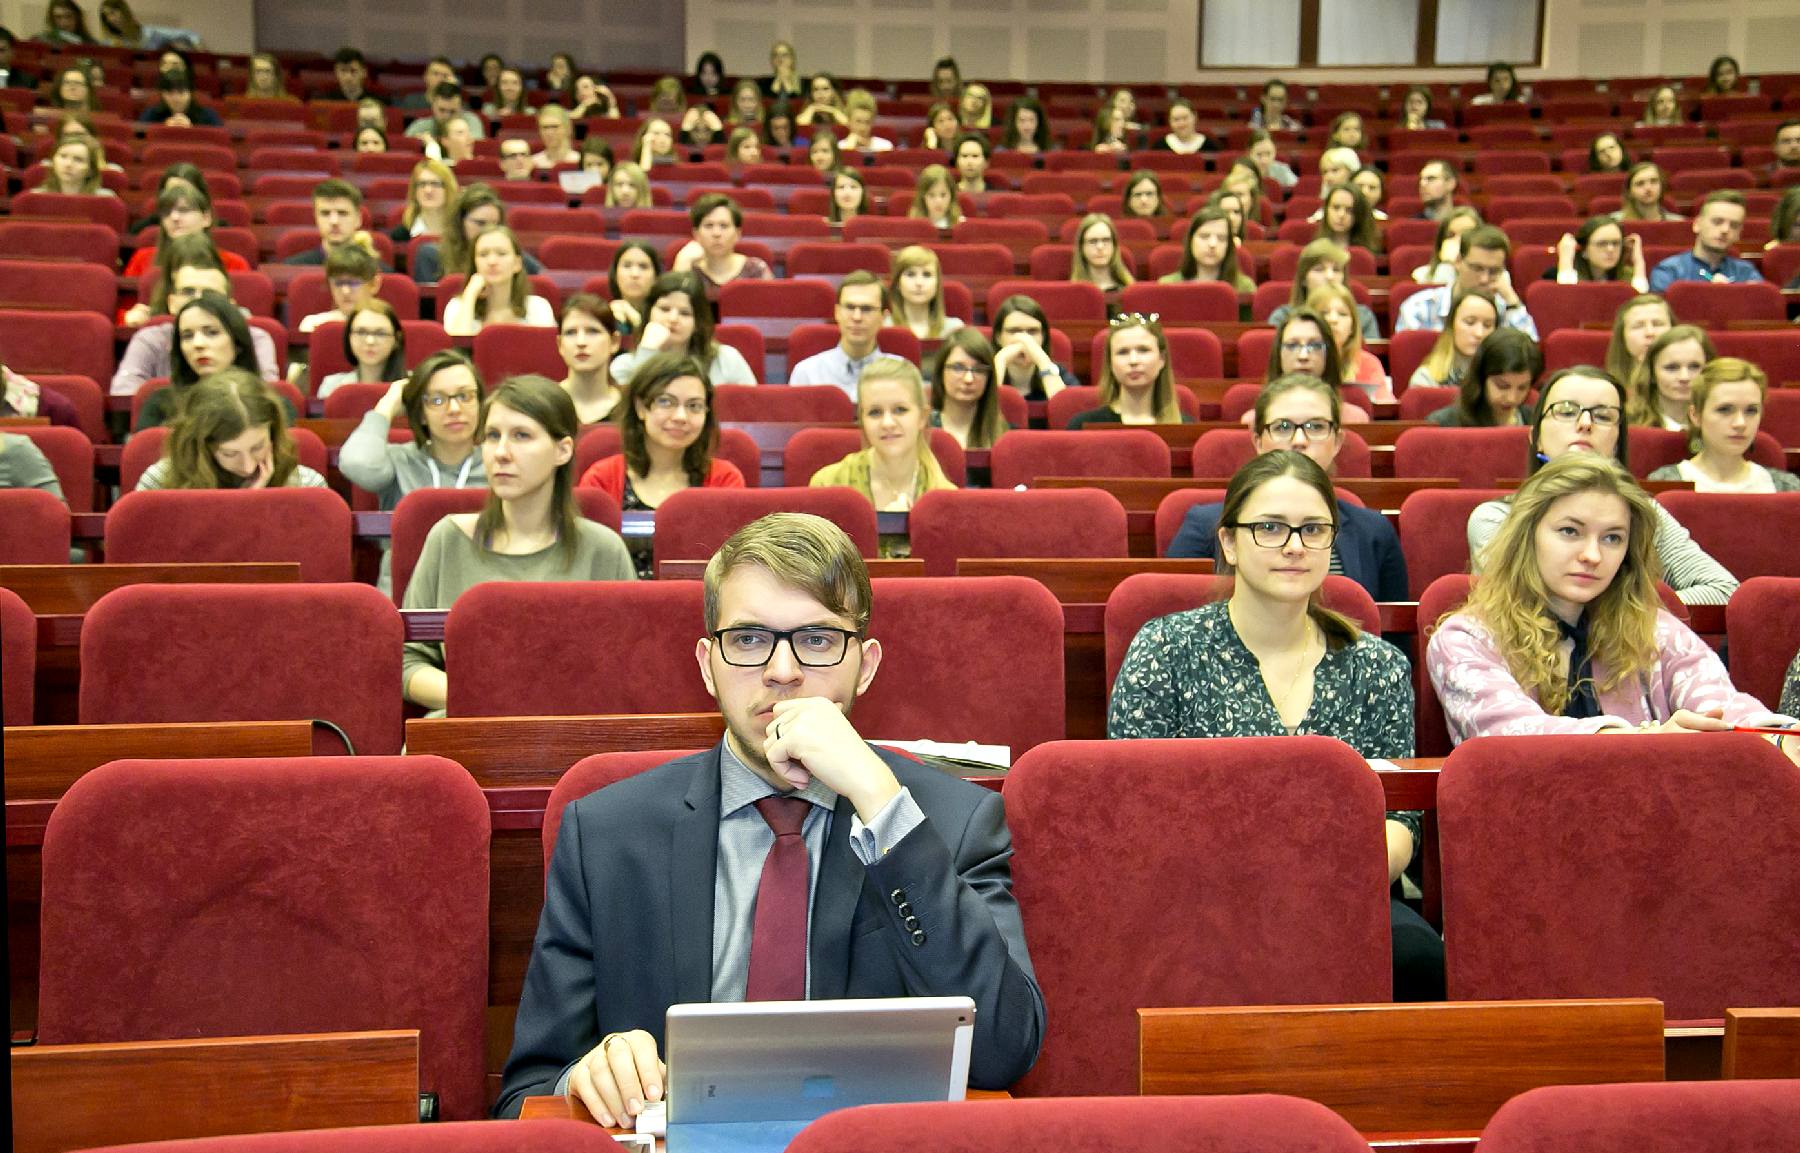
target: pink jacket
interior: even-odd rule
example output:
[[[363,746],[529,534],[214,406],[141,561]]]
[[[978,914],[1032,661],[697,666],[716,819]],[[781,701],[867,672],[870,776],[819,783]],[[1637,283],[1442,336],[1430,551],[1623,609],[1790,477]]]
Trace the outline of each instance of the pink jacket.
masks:
[[[1702,710],[1722,707],[1726,722],[1752,724],[1781,723],[1789,719],[1774,713],[1752,696],[1735,690],[1720,659],[1708,645],[1670,613],[1659,608],[1656,629],[1659,660],[1646,674],[1599,695],[1603,716],[1580,719],[1551,715],[1516,682],[1489,631],[1471,615],[1459,612],[1446,619],[1430,640],[1425,660],[1432,685],[1443,706],[1453,744],[1476,736],[1566,733],[1592,733],[1609,726],[1635,727],[1643,722],[1667,720],[1677,709]]]

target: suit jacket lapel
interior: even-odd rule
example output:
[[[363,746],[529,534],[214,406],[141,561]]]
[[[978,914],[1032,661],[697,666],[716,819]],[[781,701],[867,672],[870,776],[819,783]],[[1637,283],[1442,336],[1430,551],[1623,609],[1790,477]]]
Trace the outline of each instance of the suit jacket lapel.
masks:
[[[676,1003],[703,1003],[711,1000],[713,919],[720,809],[720,748],[716,745],[695,769],[675,819],[670,841],[670,910],[673,934]]]
[[[809,945],[812,999],[841,999],[847,994],[851,928],[866,872],[848,846],[848,834],[855,809],[847,799],[840,797],[834,810],[829,834],[820,863],[820,874],[815,889]]]

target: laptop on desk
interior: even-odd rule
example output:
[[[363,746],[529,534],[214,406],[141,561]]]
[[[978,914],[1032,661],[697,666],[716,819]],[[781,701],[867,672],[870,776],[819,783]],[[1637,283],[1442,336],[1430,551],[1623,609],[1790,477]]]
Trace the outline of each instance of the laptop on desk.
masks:
[[[676,1005],[668,1011],[665,1042],[669,1069],[665,1140],[668,1153],[774,1153],[785,1148],[807,1123],[828,1112],[863,1104],[964,1099],[976,1006],[968,997],[939,997]]]

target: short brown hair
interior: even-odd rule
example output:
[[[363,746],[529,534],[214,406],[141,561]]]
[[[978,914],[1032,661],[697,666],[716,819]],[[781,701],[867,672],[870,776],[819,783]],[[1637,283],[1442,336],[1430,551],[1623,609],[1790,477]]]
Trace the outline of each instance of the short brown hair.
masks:
[[[359,209],[363,206],[364,200],[361,191],[353,184],[338,178],[329,178],[322,181],[313,188],[311,198],[315,203],[322,200],[344,199],[352,202]]]
[[[1462,251],[1466,252],[1473,248],[1480,248],[1486,250],[1498,250],[1509,256],[1511,249],[1510,240],[1499,227],[1484,223],[1465,234],[1462,241]]]
[[[742,209],[734,199],[727,194],[714,192],[705,194],[697,198],[688,211],[691,227],[697,230],[707,215],[720,208],[728,208],[735,227],[742,227],[743,218]]]
[[[1708,193],[1702,200],[1696,209],[1696,214],[1703,212],[1713,203],[1723,203],[1747,210],[1747,200],[1739,190],[1729,189],[1718,189]]]
[[[872,286],[883,290],[883,296],[885,301],[885,290],[880,279],[872,272],[866,269],[856,269],[846,275],[843,281],[839,284],[835,299],[837,303],[841,303],[843,291],[848,288]]]
[[[731,572],[746,565],[758,566],[783,583],[803,591],[835,615],[853,620],[858,633],[866,632],[872,611],[872,589],[866,564],[849,536],[836,524],[818,515],[779,511],[764,516],[734,533],[709,560],[703,575],[704,624],[709,635],[718,627],[719,589]]]

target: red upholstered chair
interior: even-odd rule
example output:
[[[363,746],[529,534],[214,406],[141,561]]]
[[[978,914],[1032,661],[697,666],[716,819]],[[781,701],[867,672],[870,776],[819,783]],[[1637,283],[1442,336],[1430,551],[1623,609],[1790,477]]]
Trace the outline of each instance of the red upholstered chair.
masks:
[[[1181,489],[1169,494],[1159,502],[1155,516],[1156,556],[1161,557],[1167,556],[1169,548],[1178,534],[1182,523],[1188,511],[1197,504],[1223,504],[1225,490],[1216,488]]]
[[[545,867],[547,871],[554,851],[563,811],[572,802],[609,785],[700,750],[630,750],[590,755],[577,762],[559,777],[546,803],[541,835]]]
[[[732,281],[721,286],[718,300],[720,320],[724,321],[753,322],[765,336],[784,336],[802,322],[828,320],[834,314],[836,294],[830,284],[817,280],[775,280],[771,281]]]
[[[135,432],[122,449],[120,459],[120,488],[124,494],[135,490],[144,473],[161,458],[172,429],[166,425]],[[328,453],[322,440],[311,429],[296,428],[290,430],[299,463],[325,476],[328,465]],[[385,391],[387,385],[371,386]]]
[[[1364,1153],[1369,1145],[1345,1120],[1318,1103],[1273,1094],[1203,1097],[1082,1097],[861,1106],[832,1112],[809,1124],[788,1147],[790,1153],[907,1153],[925,1146],[939,1153],[1037,1153],[1049,1150],[1080,1150],[1084,1153],[1163,1153],[1176,1148],[1194,1153],[1231,1150],[1235,1153]]]
[[[1467,486],[1494,487],[1498,480],[1523,476],[1526,472],[1529,430],[1521,425],[1501,428],[1449,428],[1421,427],[1403,431],[1395,442],[1394,474],[1399,477],[1454,477]]]
[[[14,217],[0,222],[0,251],[16,257],[39,257],[78,261],[111,269],[117,267],[120,242],[118,232],[104,225]]]
[[[71,514],[68,506],[51,493],[36,489],[10,489],[0,489],[0,523],[5,530],[0,536],[0,564],[68,564],[70,557],[71,533]]]
[[[929,221],[917,218],[862,215],[853,218],[845,223],[843,232],[845,240],[851,243],[880,242],[890,241],[923,244],[929,244],[938,240],[940,231]]]
[[[31,378],[45,391],[53,392],[70,401],[76,410],[77,428],[95,444],[109,443],[110,437],[106,422],[106,393],[99,383],[85,376],[60,374],[38,374]]]
[[[553,328],[518,325],[485,326],[474,337],[472,351],[474,362],[482,380],[496,384],[508,376],[535,373],[557,381],[568,371],[558,349],[558,331]]]
[[[1392,999],[1385,864],[1379,836],[1384,800],[1376,774],[1347,746],[1325,737],[1065,742],[1037,749],[1016,760],[1003,789],[1014,846],[1013,886],[1047,1008],[1048,1028],[1038,1063],[1013,1091],[1034,1097],[1135,1092],[1138,1007],[1379,1002]],[[1138,837],[1122,852],[1120,829],[1180,828],[1181,837]],[[1283,814],[1281,836],[1268,836],[1271,813]],[[1105,818],[1094,819],[1095,798],[1104,797]]]
[[[761,332],[753,326],[737,324],[720,324],[715,326],[714,337],[718,344],[731,346],[743,355],[753,377],[759,382],[767,380],[766,354],[766,342]]]
[[[779,511],[810,512],[832,521],[848,533],[862,555],[869,557],[879,554],[875,510],[865,496],[849,488],[788,487],[784,488],[689,488],[669,496],[656,511],[654,546],[656,564],[669,560],[710,558],[734,532],[769,513]]]
[[[1581,739],[1579,780],[1570,775],[1571,739],[1560,737],[1487,737],[1460,744],[1443,766],[1438,793],[1448,991],[1451,1000],[1649,996],[1663,1001],[1668,1020],[1721,1018],[1727,1006],[1792,1005],[1800,977],[1794,910],[1800,902],[1800,772],[1774,747],[1750,734],[1720,733],[1705,736],[1649,734],[1630,741]]]
[[[1629,282],[1594,281],[1567,285],[1537,279],[1527,285],[1525,293],[1526,306],[1537,325],[1541,337],[1562,329],[1578,329],[1587,322],[1610,322],[1620,306],[1636,294]]]
[[[884,654],[880,673],[856,707],[857,730],[873,740],[930,739],[1004,745],[1015,753],[1064,736],[1063,610],[1044,585],[1026,577],[966,577],[877,578],[870,635],[882,643]],[[1004,644],[969,645],[969,623],[977,621],[989,635],[1006,638]]]
[[[1399,419],[1406,421],[1426,420],[1434,411],[1457,404],[1461,390],[1457,388],[1414,385],[1399,397]]]
[[[1800,384],[1800,341],[1795,340],[1791,330],[1762,329],[1758,330],[1720,330],[1711,334],[1716,349],[1721,356],[1734,356],[1752,361],[1764,370],[1773,386]],[[1800,250],[1800,245],[1789,246]]]
[[[376,406],[391,387],[388,383],[353,383],[338,385],[324,400],[324,416],[328,419],[342,419],[359,420]],[[390,426],[391,430],[397,428],[404,428],[404,422]]]
[[[1052,325],[1071,321],[1103,323],[1107,318],[1104,298],[1099,288],[1092,284],[1077,282],[1008,279],[997,281],[988,288],[986,296],[986,316],[993,317],[1004,299],[1015,294],[1024,295],[1035,301],[1042,309]]]
[[[533,1120],[494,1125],[485,1121],[447,1122],[429,1125],[368,1127],[221,1136],[107,1147],[103,1153],[232,1153],[508,1153],[522,1147],[538,1153],[608,1153],[618,1145],[605,1131],[592,1124],[567,1120]],[[360,154],[359,160],[381,154]]]
[[[1635,476],[1644,478],[1657,468],[1677,463],[1693,455],[1686,431],[1655,428],[1633,428],[1630,433],[1630,469]],[[1773,469],[1786,468],[1785,452],[1779,441],[1768,432],[1758,432],[1745,456],[1750,460]]]
[[[1256,454],[1253,434],[1247,429],[1215,429],[1203,433],[1194,443],[1191,459],[1192,476],[1205,478],[1229,477]],[[1340,450],[1332,471],[1337,477],[1362,478],[1371,476],[1372,463],[1367,442],[1355,431],[1343,430]]]
[[[309,758],[110,762],[82,776],[59,802],[45,832],[38,1038],[48,1044],[406,1028],[420,1030],[420,1089],[438,1094],[444,1118],[464,1121],[482,1116],[490,818],[481,791],[458,764],[438,757]],[[121,982],[122,972],[142,972],[144,979]]]
[[[1731,572],[1743,576],[1800,577],[1800,492],[1751,495],[1671,491],[1658,494],[1657,499],[1693,536],[1695,543]]]
[[[111,317],[118,294],[118,277],[110,268],[66,262],[0,259],[0,309],[33,307],[79,312],[92,312]]]
[[[1786,670],[1800,644],[1800,578],[1752,575],[1733,593],[1726,612],[1731,677],[1737,688],[1756,697],[1773,710],[1779,706]]]
[[[1064,388],[1049,399],[1045,418],[1051,430],[1067,430],[1075,417],[1085,411],[1101,406],[1101,391],[1099,387],[1078,385]],[[1181,385],[1175,385],[1175,394],[1180,411],[1188,420],[1197,420],[1199,416],[1199,404],[1191,389]],[[1211,347],[1199,346],[1198,357],[1217,366],[1220,353],[1215,342]],[[1094,342],[1095,356],[1102,356],[1102,340],[1104,333],[1096,334]],[[1212,334],[1196,331],[1194,335],[1216,341]],[[1171,358],[1176,360],[1176,342],[1171,341]],[[1220,373],[1216,371],[1209,374],[1216,378]]]
[[[197,722],[239,720],[324,719],[344,730],[358,754],[398,754],[402,743],[401,699],[398,691],[403,630],[395,608],[373,587],[345,582],[333,585],[132,585],[106,594],[89,610],[82,627],[81,724]],[[314,744],[340,751],[339,741],[319,735]]]
[[[1196,328],[1166,328],[1164,334],[1169,350],[1169,357],[1175,379],[1204,378],[1215,379],[1224,376],[1222,343],[1217,335],[1208,330]],[[1091,353],[1095,379],[1104,360],[1108,330],[1102,329],[1094,334],[1091,341]],[[1184,287],[1207,287],[1203,284],[1172,286],[1146,286],[1163,288]]]
[[[853,428],[810,428],[798,430],[787,442],[783,451],[783,472],[785,484],[795,488],[807,486],[815,472],[863,448],[860,430]],[[966,456],[963,449],[948,431],[940,428],[931,430],[930,442],[933,453],[950,481],[959,486],[967,482]]]
[[[996,489],[927,492],[916,502],[908,521],[913,556],[923,559],[929,576],[955,576],[957,561],[965,557],[1125,557],[1129,556],[1126,512],[1116,497],[1099,489],[1050,489],[1019,491]]]
[[[62,488],[64,500],[71,512],[83,513],[94,511],[94,446],[79,430],[62,426],[27,425],[10,428],[6,431],[28,437],[48,460]]]
[[[598,236],[573,235],[548,237],[537,249],[537,256],[546,268],[565,270],[609,270],[614,255],[623,242]]]
[[[1145,429],[1121,428],[1083,431],[1013,429],[1001,437],[990,452],[991,486],[997,489],[1031,485],[1042,476],[1134,476],[1165,477],[1171,475],[1169,447],[1158,435]]]
[[[1447,614],[1457,610],[1467,599],[1471,578],[1467,572],[1466,537],[1463,569],[1450,571],[1430,581],[1420,593],[1417,620],[1417,658],[1413,662],[1415,701],[1415,752],[1422,757],[1441,757],[1450,754],[1452,746],[1446,717],[1429,676],[1423,656],[1440,620]],[[1409,582],[1412,574],[1412,558],[1408,555]],[[1449,536],[1449,525],[1443,531]],[[1450,552],[1446,543],[1444,553]]]
[[[758,487],[761,477],[761,450],[752,436],[741,429],[726,428],[721,430],[717,457],[737,466],[749,487]],[[618,425],[609,423],[587,428],[577,441],[574,468],[577,481],[596,462],[606,457],[619,454],[622,450],[621,434]]]
[[[810,357],[838,345],[840,334],[836,324],[804,323],[794,327],[788,334],[788,360],[790,367]],[[908,360],[916,366],[922,363],[922,347],[918,338],[910,329],[885,325],[877,333],[877,346],[882,352]]]
[[[1546,377],[1560,369],[1580,365],[1603,365],[1607,346],[1610,340],[1610,332],[1601,330],[1578,330],[1565,328],[1545,335],[1542,345],[1544,354]]]
[[[1144,624],[1159,617],[1199,607],[1228,596],[1232,581],[1228,576],[1157,573],[1140,573],[1127,577],[1109,594],[1105,615],[1106,685],[1109,698],[1114,680],[1130,646]],[[1320,595],[1325,606],[1356,621],[1365,632],[1380,635],[1379,610],[1368,592],[1345,576],[1328,575]]]
[[[1440,334],[1436,331],[1422,330],[1406,330],[1394,333],[1390,339],[1388,358],[1390,374],[1397,395],[1404,395],[1414,373],[1434,346]]]
[[[478,512],[486,502],[488,490],[483,487],[462,489],[440,488],[417,489],[405,495],[395,507],[391,524],[390,574],[393,600],[396,605],[403,605],[405,592],[427,536],[440,520],[451,514]],[[622,515],[616,499],[602,489],[586,488],[575,490],[579,514],[586,519],[602,524],[616,532],[621,530]]]
[[[703,630],[701,581],[543,583],[487,582],[464,592],[447,617],[445,645],[449,716],[616,714],[715,710],[694,662],[693,643]],[[595,638],[594,643],[569,643],[574,637]]]
[[[4,707],[0,712],[0,723],[9,726],[31,725],[34,715],[34,686],[37,639],[37,623],[34,613],[17,594],[8,589],[0,588],[0,694]],[[0,500],[0,519],[5,519],[10,528],[12,507]],[[64,563],[67,559],[67,548],[58,562],[5,562],[10,563]]]
[[[1485,501],[1510,497],[1510,490],[1494,488],[1421,489],[1406,496],[1402,502],[1398,519],[1398,533],[1408,572],[1410,596],[1418,599],[1437,578],[1451,574],[1466,574],[1470,567],[1467,522],[1474,509]]]
[[[947,280],[965,276],[989,276],[1010,277],[1015,269],[1011,251],[1003,244],[991,243],[934,243],[928,245],[939,257],[942,274]]]
[[[1120,311],[1159,314],[1162,324],[1219,322],[1236,323],[1239,315],[1237,294],[1234,288],[1221,281],[1170,284],[1140,282],[1127,286],[1120,295]]]
[[[789,276],[816,275],[844,275],[857,270],[867,270],[885,279],[891,267],[891,255],[888,248],[878,243],[828,242],[795,244],[787,253],[785,268]]]
[[[315,381],[322,380],[324,376],[348,370],[351,366],[343,351],[343,325],[340,321],[319,325],[309,336],[308,343],[310,371]],[[452,347],[453,341],[436,320],[403,319],[401,323],[405,336],[404,364],[410,369],[433,353]]]
[[[856,406],[844,391],[832,385],[806,386],[722,384],[714,388],[714,411],[720,421],[735,422],[847,423],[856,421]]]
[[[126,493],[105,519],[105,549],[108,560],[121,563],[155,563],[285,561],[299,563],[303,582],[335,582],[352,580],[351,550],[352,520],[349,508],[338,494],[328,489],[281,488],[257,490],[164,490]]]
[[[10,309],[0,309],[0,349],[4,349],[5,364],[15,372],[32,378],[41,373],[82,375],[97,381],[110,381],[114,371],[113,317],[84,312]]]
[[[1740,284],[1719,284],[1678,281],[1668,286],[1665,295],[1671,308],[1684,322],[1709,327],[1726,327],[1732,320],[1765,320],[1780,323],[1786,320],[1786,307],[1779,285],[1762,281]]]
[[[1517,1095],[1500,1108],[1483,1129],[1480,1146],[1484,1153],[1732,1153],[1781,1147],[1800,1129],[1800,1080],[1746,1080],[1710,1082],[1658,1082],[1542,1087]]]
[[[117,235],[122,234],[127,224],[127,210],[124,201],[119,196],[79,195],[67,195],[29,190],[13,198],[11,212],[18,217],[43,217],[61,220],[84,220],[110,228]]]

